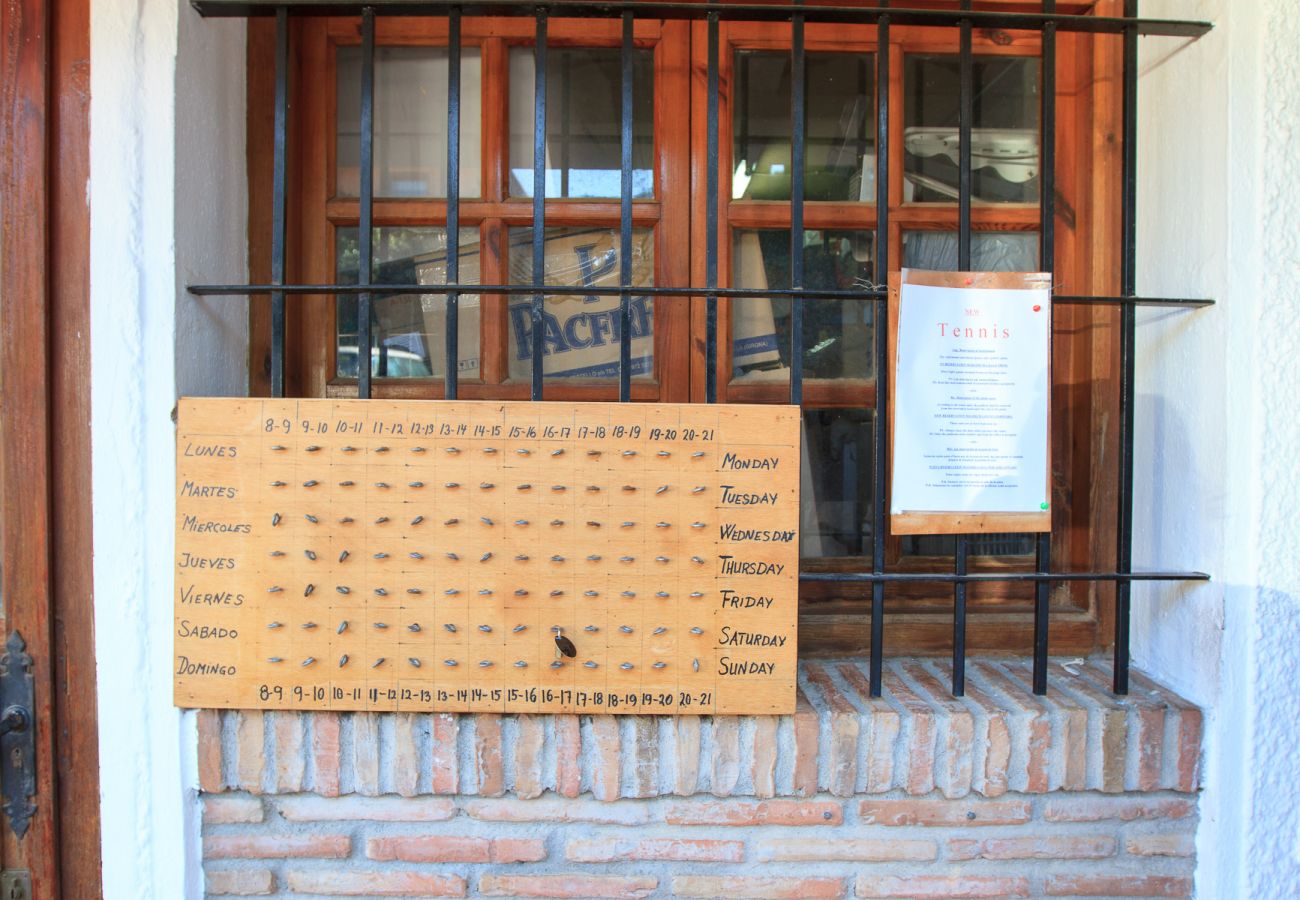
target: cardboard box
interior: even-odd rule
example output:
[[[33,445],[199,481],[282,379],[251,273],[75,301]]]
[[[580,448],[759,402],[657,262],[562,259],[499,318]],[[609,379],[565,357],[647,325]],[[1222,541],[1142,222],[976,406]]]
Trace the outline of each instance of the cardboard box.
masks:
[[[544,372],[547,377],[617,378],[619,358],[620,298],[616,295],[548,296],[544,313]],[[550,284],[614,287],[619,286],[618,231],[605,228],[547,229],[544,281]],[[774,322],[769,300],[749,300],[739,304],[733,318],[734,362],[739,367],[779,365]],[[531,372],[532,337],[531,296],[522,293],[508,299],[509,365],[510,377],[526,380]],[[633,293],[631,300],[631,357],[633,378],[653,376],[653,297]],[[462,294],[459,301],[459,371],[462,378],[479,378],[479,296]],[[422,327],[430,344],[428,348],[435,376],[443,372],[444,358],[445,300],[443,295],[423,295],[418,300]],[[531,231],[516,228],[510,235],[509,281],[524,285],[532,281]],[[633,234],[632,283],[642,285],[654,283],[654,238],[652,230],[639,229]],[[419,284],[446,284],[446,255],[441,252],[416,259],[416,273]],[[461,247],[460,283],[479,281],[478,245]],[[742,239],[744,265],[766,284],[756,234]]]

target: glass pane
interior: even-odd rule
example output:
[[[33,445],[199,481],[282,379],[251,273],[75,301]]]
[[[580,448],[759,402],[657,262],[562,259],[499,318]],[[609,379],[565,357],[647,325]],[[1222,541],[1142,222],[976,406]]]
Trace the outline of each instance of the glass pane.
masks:
[[[976,271],[1038,272],[1039,243],[1038,232],[974,232],[971,236],[971,269]],[[903,233],[903,267],[942,271],[958,270],[958,235],[956,231],[912,231]]]
[[[1036,203],[1039,190],[1039,62],[1038,58],[976,57],[973,63],[972,202]],[[958,164],[959,64],[957,56],[908,55],[905,63],[904,200],[908,202],[958,202]]]
[[[445,373],[446,297],[440,294],[388,296],[375,293],[372,305],[372,331],[371,372],[376,377],[442,377]],[[446,284],[446,229],[442,227],[378,227],[373,229],[374,282],[393,284]],[[458,306],[458,350],[460,378],[479,378],[479,296],[462,294]],[[357,298],[340,296],[337,301],[337,376],[357,377]],[[340,284],[357,284],[359,256],[357,227],[341,227],[336,230],[336,273]],[[460,283],[479,282],[478,229],[460,229]]]
[[[978,271],[1038,271],[1038,232],[977,232],[972,234],[971,256],[972,269]],[[958,236],[956,231],[926,232],[910,231],[903,234],[903,267],[946,271],[957,270],[957,250]],[[968,543],[969,553],[975,556],[997,555],[1001,556],[1026,555],[1034,553],[1034,537],[1023,534],[984,534],[971,536]],[[934,536],[905,536],[900,539],[902,554],[909,556],[952,556],[955,551],[955,538],[949,535]]]
[[[800,553],[805,558],[871,555],[873,440],[873,413],[869,410],[839,409],[809,409],[804,411],[803,460],[801,479],[801,514]]]
[[[546,197],[551,198],[616,198],[621,196],[621,51],[617,49],[563,48],[549,47],[547,55],[546,94]],[[510,51],[510,196],[533,197],[535,66],[532,47],[517,47]],[[654,79],[653,52],[640,48],[633,53],[633,197],[650,198],[654,196],[653,152],[654,148],[653,121]]]
[[[874,55],[857,53],[808,53],[806,57],[805,200],[875,202]],[[738,51],[734,57],[735,88],[733,199],[790,200],[791,127],[790,118],[791,89],[789,52]]]
[[[570,295],[546,297],[544,315],[544,373],[547,378],[614,378],[618,377],[620,330],[620,298],[615,295]],[[546,227],[544,283],[593,287],[618,287],[620,282],[619,230],[595,227]],[[531,296],[515,295],[509,301],[509,372],[512,380],[529,381],[532,369]],[[632,377],[646,379],[653,377],[653,298],[634,294],[631,299]],[[509,273],[511,283],[532,283],[532,227],[522,227],[509,231]],[[638,228],[633,231],[632,285],[648,286],[654,285],[654,237],[652,229]]]
[[[447,193],[447,51],[439,47],[377,47],[375,53],[373,188],[375,197],[445,197]],[[356,46],[344,46],[337,50],[337,195],[354,198],[359,195],[361,49]],[[480,56],[478,49],[465,48],[462,52],[461,85],[460,195],[471,199],[480,196],[481,101]]]
[[[811,298],[804,301],[803,360],[805,378],[873,378],[874,300],[831,300]],[[783,297],[734,299],[731,304],[733,382],[789,381],[791,299]],[[874,280],[874,231],[806,230],[804,236],[805,283],[812,289],[845,290],[870,287]],[[733,286],[748,289],[786,288],[790,286],[790,233],[788,229],[736,230],[733,234]]]

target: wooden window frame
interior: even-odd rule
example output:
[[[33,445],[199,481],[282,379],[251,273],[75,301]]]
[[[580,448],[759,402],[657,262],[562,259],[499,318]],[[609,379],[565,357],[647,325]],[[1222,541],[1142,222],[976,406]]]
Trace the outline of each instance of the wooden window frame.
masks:
[[[1118,413],[1118,309],[1064,305],[1055,310],[1052,451],[1054,466],[1053,568],[1101,571],[1114,566],[1118,447],[1112,424]],[[1064,33],[1057,38],[1056,286],[1068,294],[1114,294],[1119,283],[1119,37]],[[690,117],[666,108],[661,90],[655,100],[656,198],[633,202],[634,226],[656,225],[655,284],[704,284],[705,238],[705,24],[637,21],[637,46],[656,46],[656,84],[675,67],[689,79]],[[333,225],[356,225],[358,201],[334,198],[333,91],[305,91],[303,72],[334,74],[332,47],[359,41],[359,19],[293,19],[291,86],[289,278],[306,282],[333,280]],[[461,201],[462,228],[491,218],[484,230],[483,281],[504,283],[505,226],[532,224],[532,200],[507,198],[508,174],[500,143],[509,139],[505,80],[488,74],[505,70],[510,46],[533,42],[530,20],[465,18],[463,46],[481,46],[484,71],[482,198]],[[957,53],[954,30],[895,26],[891,31],[890,262],[898,267],[904,230],[957,229],[957,204],[903,203],[902,120],[905,56],[920,53]],[[254,280],[269,280],[273,23],[252,19],[249,26],[249,108],[250,274]],[[633,381],[632,400],[704,401],[704,297],[655,297],[655,380]],[[288,304],[285,390],[289,396],[355,396],[355,380],[334,378],[335,305],[332,297],[313,296]],[[809,656],[861,653],[868,643],[870,585],[816,582],[801,585],[800,653]],[[892,651],[927,653],[951,650],[951,586],[906,582],[886,585],[885,645]],[[970,584],[969,652],[1026,652],[1032,647],[1032,583],[980,582]],[[1113,583],[1056,583],[1051,590],[1050,644],[1055,653],[1088,654],[1107,643],[1113,628]],[[729,70],[735,49],[788,49],[789,24],[724,22],[721,26],[720,173],[732,171]],[[484,355],[483,379],[460,384],[463,399],[527,399],[529,384],[506,381],[506,297],[483,295],[483,342],[501,348],[496,366]],[[731,200],[730,180],[719,177],[718,283],[730,285],[732,228],[789,227],[789,203]],[[719,299],[718,383],[721,402],[788,402],[786,384],[731,385],[729,302]],[[873,408],[874,380],[805,381],[805,408]],[[250,301],[250,392],[269,395],[269,298]],[[376,44],[435,44],[446,39],[445,18],[378,18]],[[805,228],[875,229],[875,205],[808,201]],[[547,225],[618,224],[618,198],[609,201],[547,200]],[[555,20],[549,33],[552,46],[619,46],[618,22]],[[875,50],[875,27],[808,24],[806,50]],[[436,200],[375,200],[375,224],[442,224],[446,203]],[[1038,205],[973,205],[974,230],[1038,231]],[[976,55],[1038,56],[1038,33],[977,30],[973,38]],[[616,400],[617,383],[555,380],[546,383],[548,401]],[[435,399],[443,396],[441,379],[374,380],[374,397]],[[891,571],[949,571],[950,559],[901,556],[892,536],[887,544]],[[1031,569],[1023,557],[972,558],[972,573]],[[804,560],[808,572],[863,568],[862,558]],[[1119,16],[1121,0],[1099,0],[1072,10]]]

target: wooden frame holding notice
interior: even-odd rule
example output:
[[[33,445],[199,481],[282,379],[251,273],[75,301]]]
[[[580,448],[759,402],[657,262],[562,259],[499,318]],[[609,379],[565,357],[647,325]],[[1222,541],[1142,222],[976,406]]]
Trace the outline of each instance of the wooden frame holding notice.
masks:
[[[889,275],[888,312],[888,349],[890,365],[888,415],[890,528],[894,535],[999,532],[1046,532],[1051,530],[1051,450],[1050,427],[1051,367],[1051,274],[1047,273],[975,272],[937,272],[905,269]],[[1013,292],[1005,300],[988,295],[990,291],[1026,292],[1027,310],[1006,306],[1006,310],[1045,332],[1034,334],[1033,347],[1041,347],[1042,370],[1031,373],[1033,398],[1025,404],[1036,408],[1026,421],[1032,425],[1032,436],[1041,433],[1042,445],[1029,444],[1030,454],[992,456],[1006,467],[1022,466],[1009,474],[994,476],[986,472],[968,476],[966,481],[926,483],[927,490],[915,490],[915,478],[903,487],[910,500],[922,495],[929,499],[963,493],[978,497],[964,508],[940,508],[943,503],[896,505],[900,457],[912,469],[926,466],[930,471],[951,470],[975,456],[975,449],[946,447],[954,455],[946,460],[935,454],[935,463],[916,464],[915,446],[911,443],[901,457],[896,422],[901,393],[904,402],[920,388],[915,382],[900,386],[900,328],[903,286],[972,291],[969,314],[1016,299]],[[935,323],[943,339],[970,336],[977,346],[991,347],[995,341],[1011,340],[1014,332],[1005,324],[992,323],[985,319],[973,328],[958,322],[959,335],[954,336],[947,323]],[[983,458],[990,459],[987,448],[1009,436],[973,429],[961,433],[962,440],[984,449]],[[1016,384],[1025,375],[999,355],[1000,362]],[[1023,479],[1026,469],[1037,471],[1041,459],[1042,495],[1034,488],[1039,478]],[[997,402],[981,395],[980,402]],[[966,391],[985,393],[969,386]]]

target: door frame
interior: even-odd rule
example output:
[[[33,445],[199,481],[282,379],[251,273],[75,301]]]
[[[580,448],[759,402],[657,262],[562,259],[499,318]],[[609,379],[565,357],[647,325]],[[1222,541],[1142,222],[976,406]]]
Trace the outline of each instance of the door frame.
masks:
[[[90,424],[89,209],[85,187],[89,172],[89,0],[19,0],[0,11],[3,40],[0,207],[4,221],[0,251],[0,399],[5,414],[0,429],[0,546],[5,558],[0,584],[6,633],[17,630],[25,639],[35,681],[36,808],[25,836],[20,840],[0,815],[0,859],[4,867],[29,871],[34,898],[95,897],[101,892],[98,740],[92,593]]]

